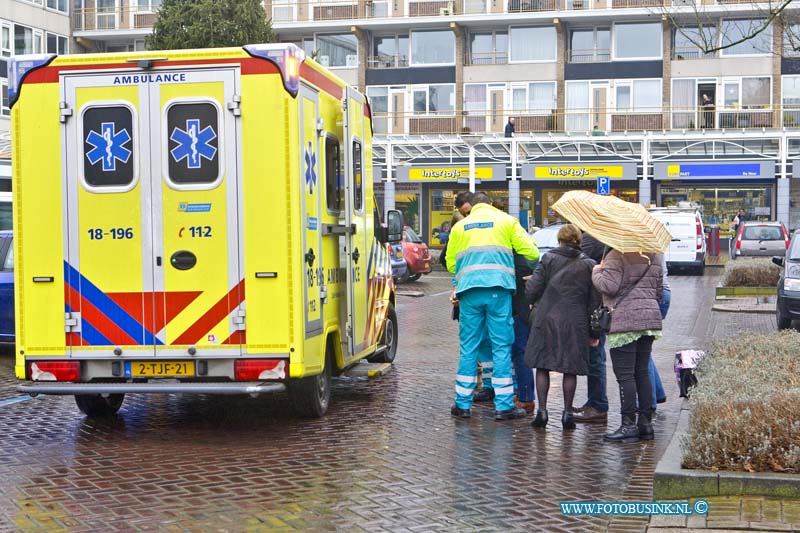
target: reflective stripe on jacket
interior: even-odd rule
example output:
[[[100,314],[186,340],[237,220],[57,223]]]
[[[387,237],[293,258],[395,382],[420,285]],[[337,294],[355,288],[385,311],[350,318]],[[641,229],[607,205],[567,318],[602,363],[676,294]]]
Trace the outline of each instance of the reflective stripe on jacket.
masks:
[[[473,206],[470,215],[455,225],[451,230],[446,255],[447,269],[455,274],[455,282],[458,292],[478,287],[500,287],[513,291],[516,287],[514,263],[514,251],[533,262],[539,258],[538,250],[533,240],[515,218],[487,204],[478,204]]]

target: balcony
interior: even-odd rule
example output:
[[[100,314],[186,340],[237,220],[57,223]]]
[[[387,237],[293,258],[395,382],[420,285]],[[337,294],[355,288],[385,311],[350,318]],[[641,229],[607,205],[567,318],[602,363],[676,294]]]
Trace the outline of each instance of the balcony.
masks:
[[[623,9],[628,8],[641,8],[664,7],[670,6],[672,4],[671,0],[612,0],[612,8],[619,8]]]
[[[461,114],[417,115],[410,113],[389,113],[373,112],[373,126],[376,134],[447,135],[471,133],[502,136],[509,118],[514,117],[516,135],[544,133],[564,133],[607,134],[627,131],[631,132],[673,130],[690,131],[731,129],[800,128],[800,103],[781,109],[722,109],[706,113],[698,109],[677,108],[657,108],[628,111],[585,109],[554,110],[550,112],[539,110],[529,110],[494,112],[487,110],[471,110]],[[593,131],[596,123],[599,130]]]
[[[714,58],[717,54],[714,52],[704,52],[697,47],[675,47],[672,52],[672,60],[690,60]]]
[[[72,19],[73,31],[106,31],[129,30],[151,30],[157,19],[157,13],[147,10],[140,10],[136,7],[114,7],[106,8],[93,8],[73,9]]]
[[[508,53],[505,51],[496,51],[492,52],[467,52],[465,55],[465,65],[501,65],[508,64]]]
[[[604,49],[597,48],[593,49],[572,49],[568,51],[569,63],[584,63],[607,62],[611,61],[611,53],[610,49]]]
[[[408,56],[404,55],[396,55],[392,56],[388,55],[381,55],[377,56],[370,56],[367,61],[367,69],[380,69],[403,68],[408,67]]]

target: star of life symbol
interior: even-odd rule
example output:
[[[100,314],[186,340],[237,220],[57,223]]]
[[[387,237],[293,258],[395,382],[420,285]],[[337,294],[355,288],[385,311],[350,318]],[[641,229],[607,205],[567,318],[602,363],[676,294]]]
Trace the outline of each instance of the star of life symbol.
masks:
[[[124,145],[131,141],[131,137],[126,128],[118,132],[115,131],[115,123],[111,122],[101,123],[100,133],[93,130],[87,135],[86,142],[93,146],[93,149],[86,153],[86,157],[93,166],[102,160],[102,170],[105,172],[114,172],[116,169],[116,161],[118,160],[125,164],[128,162],[132,152],[127,148]]]
[[[317,179],[315,170],[316,162],[316,156],[312,149],[312,143],[309,141],[307,150],[305,152],[305,161],[306,165],[305,180],[306,184],[309,188],[309,194],[314,194],[314,187]]]
[[[215,157],[217,149],[209,144],[213,140],[218,136],[210,125],[200,131],[200,123],[199,119],[188,119],[186,122],[186,130],[182,130],[176,127],[173,131],[170,139],[179,144],[170,151],[172,156],[177,163],[186,158],[188,169],[200,169],[202,165],[202,157],[210,161]]]

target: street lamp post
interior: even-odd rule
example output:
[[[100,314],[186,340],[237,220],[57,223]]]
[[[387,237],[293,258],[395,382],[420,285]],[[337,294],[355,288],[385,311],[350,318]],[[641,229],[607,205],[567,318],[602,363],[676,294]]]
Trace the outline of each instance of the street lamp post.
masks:
[[[475,191],[475,146],[481,142],[483,136],[476,134],[463,134],[459,136],[463,142],[468,145],[469,149],[469,191],[474,194]]]

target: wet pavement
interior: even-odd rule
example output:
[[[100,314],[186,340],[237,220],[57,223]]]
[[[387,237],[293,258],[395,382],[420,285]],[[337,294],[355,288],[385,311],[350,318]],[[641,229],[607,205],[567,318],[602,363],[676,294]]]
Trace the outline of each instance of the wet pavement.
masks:
[[[648,518],[564,517],[557,504],[562,501],[651,500],[653,467],[670,440],[680,403],[671,367],[676,349],[706,347],[711,339],[725,338],[743,330],[774,331],[774,316],[710,312],[718,269],[708,269],[705,277],[672,276],[673,300],[663,339],[655,344],[656,359],[669,399],[659,407],[655,442],[614,445],[602,441],[606,426],[588,425],[563,434],[557,421],[562,409],[559,379],[553,374],[549,408],[552,420],[546,431],[534,431],[526,420],[495,423],[492,407],[476,406],[471,420],[454,420],[449,416],[457,358],[457,324],[451,320],[447,296],[450,277],[437,272],[399,288],[399,292],[423,292],[423,297],[398,296],[401,341],[394,370],[378,381],[335,384],[330,413],[322,420],[295,420],[284,395],[255,398],[192,396],[128,396],[118,418],[99,422],[83,418],[70,397],[46,397],[13,403],[13,362],[10,355],[0,355],[0,531],[335,531],[645,531]],[[618,424],[618,394],[609,365],[610,427]],[[576,402],[585,399],[585,379],[580,379]]]

